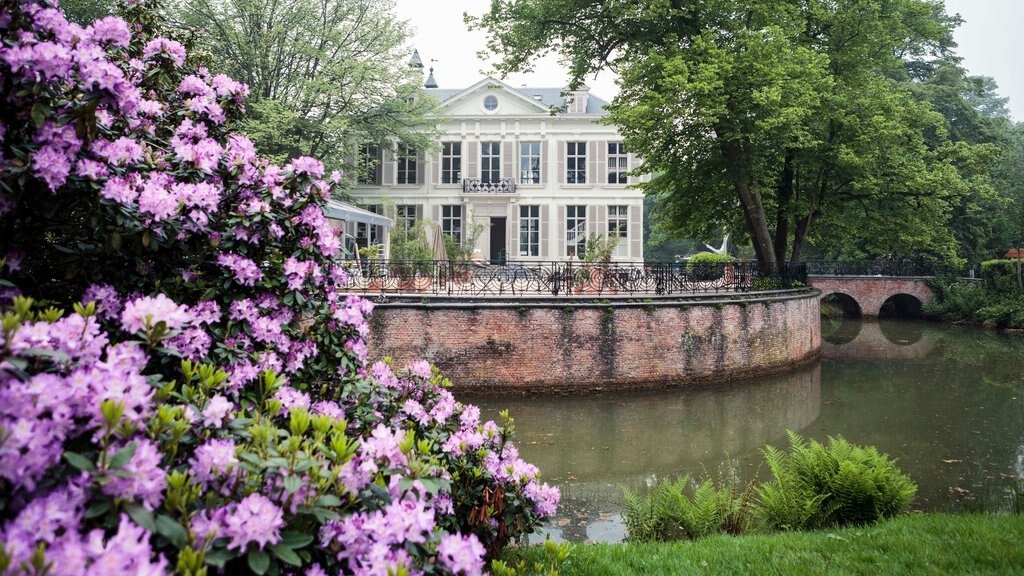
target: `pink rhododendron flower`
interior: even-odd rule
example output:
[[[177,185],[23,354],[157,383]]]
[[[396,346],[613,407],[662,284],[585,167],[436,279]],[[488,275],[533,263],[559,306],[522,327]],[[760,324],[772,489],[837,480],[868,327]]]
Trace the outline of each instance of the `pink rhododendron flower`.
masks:
[[[176,329],[191,321],[191,317],[186,306],[179,305],[163,294],[159,294],[155,297],[142,297],[127,303],[121,315],[121,323],[124,330],[130,333],[134,333],[144,330],[148,326],[154,326],[159,322],[165,322],[168,328]]]

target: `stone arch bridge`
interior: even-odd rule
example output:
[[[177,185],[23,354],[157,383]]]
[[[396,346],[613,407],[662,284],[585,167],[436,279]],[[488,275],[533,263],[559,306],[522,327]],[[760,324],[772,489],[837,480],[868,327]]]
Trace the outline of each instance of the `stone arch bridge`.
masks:
[[[932,302],[935,298],[935,294],[927,284],[927,277],[856,276],[838,275],[810,275],[808,279],[810,284],[821,292],[822,299],[834,294],[848,297],[856,304],[860,315],[867,317],[878,317],[885,303],[901,295],[914,298],[922,305]]]

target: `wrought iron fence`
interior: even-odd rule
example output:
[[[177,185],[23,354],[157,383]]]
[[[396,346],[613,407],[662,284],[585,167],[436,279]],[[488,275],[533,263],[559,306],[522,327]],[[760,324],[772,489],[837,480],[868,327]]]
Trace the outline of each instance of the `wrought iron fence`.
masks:
[[[963,269],[948,264],[922,260],[913,259],[909,260],[872,260],[850,261],[806,261],[808,274],[813,275],[907,277],[930,277],[940,275],[967,275]]]
[[[806,266],[783,264],[767,270],[753,262],[727,263],[703,263],[691,265],[667,263],[608,263],[507,261],[501,264],[478,264],[469,262],[372,260],[352,265],[348,287],[350,291],[371,294],[392,293],[459,296],[537,296],[554,297],[632,295],[664,295],[715,292],[739,292],[793,288],[805,285],[807,279]]]

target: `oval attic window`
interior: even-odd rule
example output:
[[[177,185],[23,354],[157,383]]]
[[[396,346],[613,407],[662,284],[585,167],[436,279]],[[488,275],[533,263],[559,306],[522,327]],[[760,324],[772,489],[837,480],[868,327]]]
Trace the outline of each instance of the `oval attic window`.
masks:
[[[484,107],[487,111],[492,112],[497,109],[498,105],[498,99],[493,95],[489,95],[484,98],[483,103]]]

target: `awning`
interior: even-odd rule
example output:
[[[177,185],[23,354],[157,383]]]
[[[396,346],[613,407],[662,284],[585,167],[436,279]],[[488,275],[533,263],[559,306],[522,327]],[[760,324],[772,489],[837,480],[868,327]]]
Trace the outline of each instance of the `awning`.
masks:
[[[393,228],[393,221],[386,217],[330,198],[324,210],[326,216],[331,219],[375,225],[379,225],[388,228]]]

